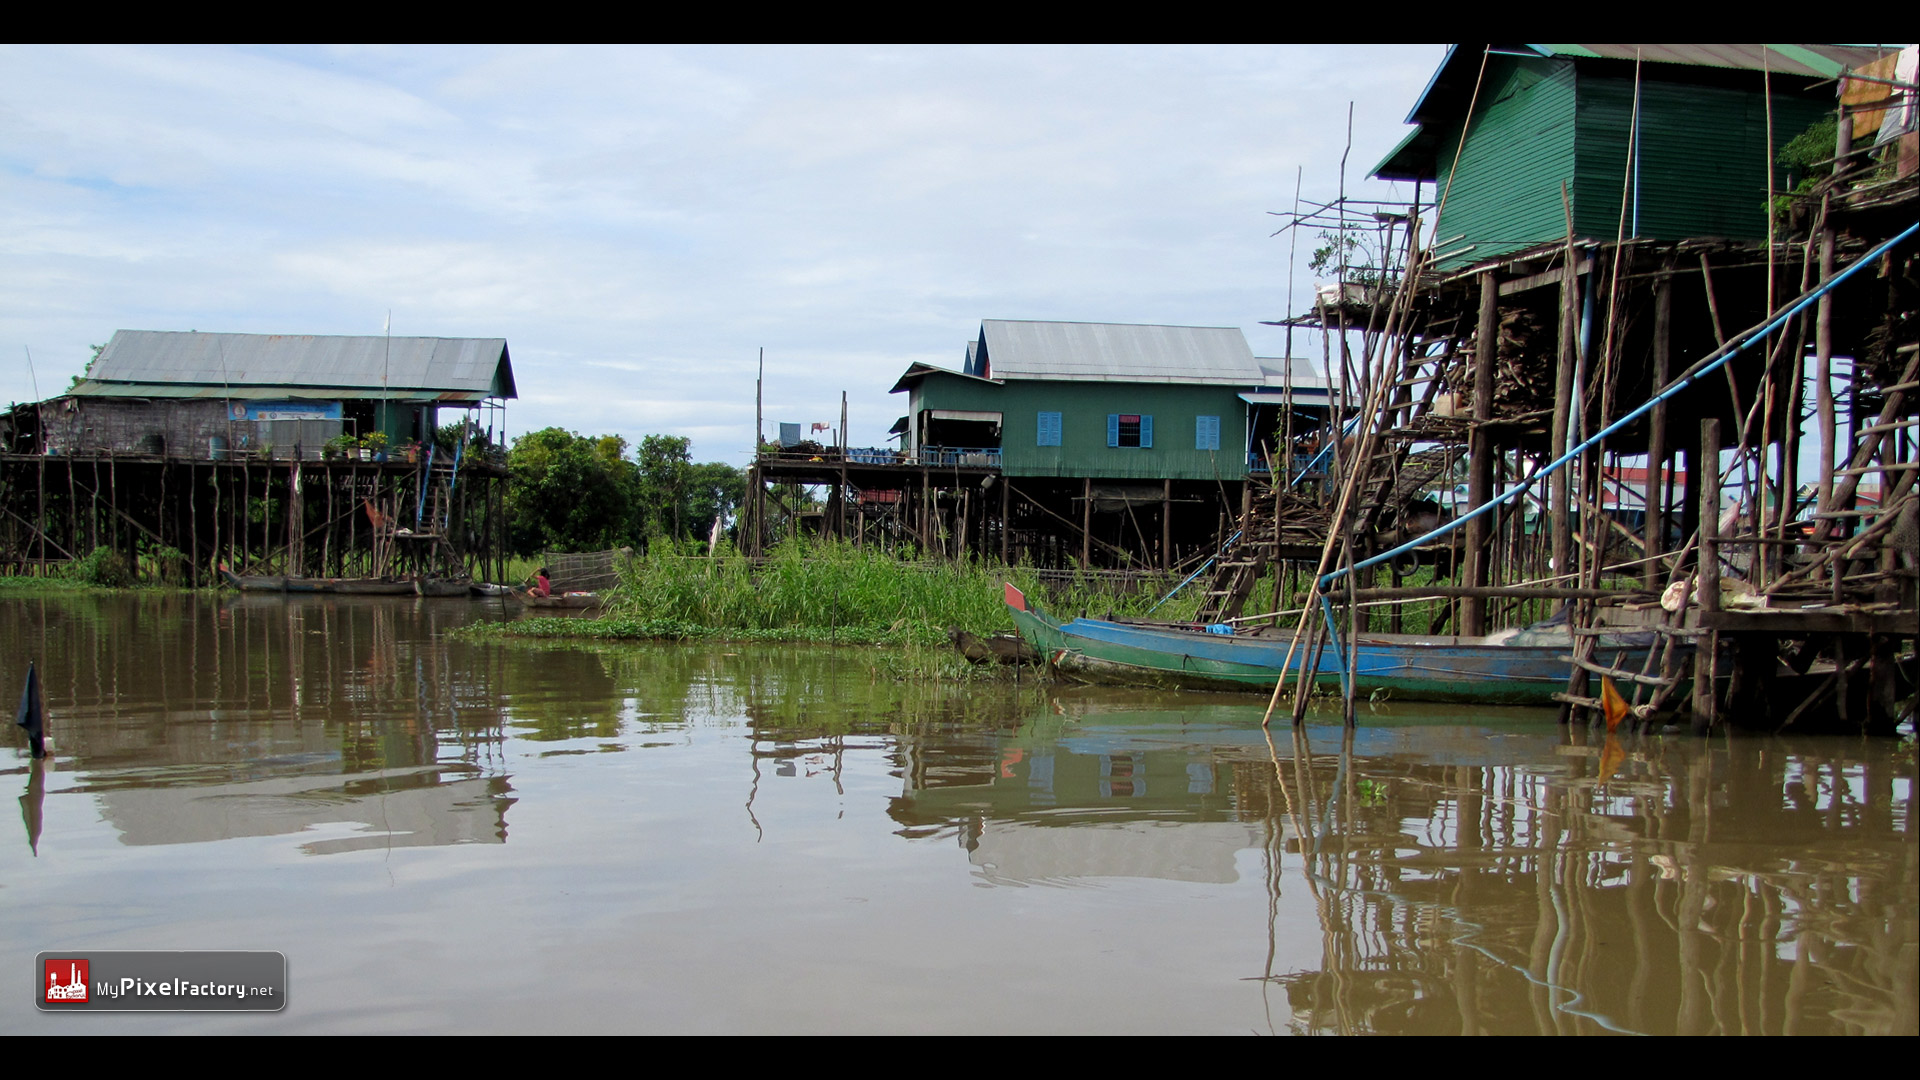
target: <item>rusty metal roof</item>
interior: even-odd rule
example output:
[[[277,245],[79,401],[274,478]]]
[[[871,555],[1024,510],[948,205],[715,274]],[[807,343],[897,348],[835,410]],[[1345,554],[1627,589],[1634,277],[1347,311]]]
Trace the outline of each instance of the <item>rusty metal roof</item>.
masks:
[[[1239,328],[990,320],[983,322],[980,340],[985,375],[997,379],[1178,383],[1259,386],[1266,378]]]
[[[241,334],[120,330],[91,364],[74,394],[81,396],[215,396],[237,390],[344,391],[337,396],[419,396],[424,393],[455,400],[518,396],[505,339]]]

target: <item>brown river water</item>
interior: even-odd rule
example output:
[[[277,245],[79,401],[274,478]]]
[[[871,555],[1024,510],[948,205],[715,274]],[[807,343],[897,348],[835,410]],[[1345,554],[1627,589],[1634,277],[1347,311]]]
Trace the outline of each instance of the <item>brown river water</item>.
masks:
[[[1920,1012],[1920,877],[1912,815],[1914,745],[1853,739],[1653,737],[1610,744],[1538,711],[1383,704],[1366,709],[1355,733],[1325,722],[1263,736],[1254,699],[1043,685],[940,685],[889,678],[885,650],[713,645],[590,646],[470,643],[445,636],[460,623],[507,616],[481,601],[81,594],[0,598],[0,666],[14,695],[30,658],[45,677],[53,755],[37,769],[11,724],[1,765],[20,812],[0,842],[0,968],[19,980],[0,1010],[0,1032],[512,1032],[1915,1033]],[[34,1007],[38,951],[276,949],[288,957],[287,1008],[275,1014],[43,1014]]]

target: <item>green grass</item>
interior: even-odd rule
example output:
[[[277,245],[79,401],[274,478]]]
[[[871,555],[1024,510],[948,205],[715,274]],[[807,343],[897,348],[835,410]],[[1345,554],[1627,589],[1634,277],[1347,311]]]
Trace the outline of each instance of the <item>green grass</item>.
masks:
[[[470,630],[474,636],[553,637],[611,640],[705,640],[905,645],[947,650],[950,626],[981,634],[1012,631],[1002,586],[1009,581],[1056,612],[1144,615],[1160,590],[1120,591],[1101,579],[1080,579],[1063,586],[1043,586],[1034,568],[985,562],[914,560],[842,542],[801,540],[784,543],[757,564],[728,549],[711,558],[680,554],[661,545],[627,565],[606,614],[598,618],[525,619]],[[1156,615],[1176,619],[1190,614],[1198,594],[1162,608]]]
[[[530,618],[471,627],[461,632],[467,636],[599,640],[783,642],[902,647],[928,651],[914,664],[945,671],[950,627],[983,635],[1013,630],[1002,584],[1011,582],[1053,614],[1191,621],[1201,603],[1205,577],[1196,580],[1170,601],[1156,607],[1169,583],[1135,589],[1119,588],[1105,578],[1084,577],[1044,585],[1034,568],[979,561],[916,560],[838,541],[798,540],[784,543],[758,564],[727,548],[713,558],[682,554],[662,544],[626,565],[606,613],[596,618]],[[1300,609],[1310,599],[1311,575],[1302,571],[1285,579],[1271,572],[1257,583],[1244,609],[1246,616]],[[1430,632],[1447,601],[1427,600],[1401,605],[1401,631],[1414,634]],[[1372,631],[1387,630],[1392,611],[1379,607],[1368,609]],[[1424,567],[1405,577],[1403,584],[1414,588],[1433,580],[1433,569]],[[1550,613],[1544,601],[1539,612],[1523,612],[1527,622]],[[1292,627],[1299,616],[1287,613],[1277,623]]]

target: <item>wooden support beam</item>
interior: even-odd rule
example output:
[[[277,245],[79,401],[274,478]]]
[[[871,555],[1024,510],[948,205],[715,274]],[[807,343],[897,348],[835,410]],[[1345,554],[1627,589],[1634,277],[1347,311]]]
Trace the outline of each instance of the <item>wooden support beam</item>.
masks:
[[[27,520],[9,509],[5,511],[7,515],[18,521],[28,529],[33,537],[38,538],[41,546],[41,554],[37,562],[44,566],[45,560],[45,550],[47,546],[51,545],[66,559],[71,561],[76,557],[47,538],[42,528]]]
[[[1662,402],[1655,405],[1649,414],[1648,457],[1643,483],[1646,512],[1643,533],[1643,554],[1648,557],[1644,567],[1643,585],[1650,590],[1662,588],[1663,561],[1656,557],[1663,553],[1668,528],[1664,478],[1666,470],[1668,405]],[[1664,387],[1670,379],[1671,350],[1672,273],[1664,273],[1656,280],[1652,357],[1652,387]]]
[[[1568,276],[1565,267],[1558,267],[1499,283],[1497,292],[1500,297],[1509,297],[1541,287],[1561,283]],[[1594,264],[1591,256],[1576,261],[1573,274],[1583,275],[1591,272]],[[1482,278],[1490,276],[1495,272],[1490,269],[1482,272]]]
[[[1517,599],[1556,599],[1604,601],[1628,603],[1648,600],[1648,594],[1591,588],[1498,586],[1452,586],[1428,585],[1399,588],[1356,588],[1352,595],[1356,601],[1407,600],[1438,598]]]
[[[1570,434],[1579,420],[1571,414],[1577,374],[1579,287],[1573,268],[1571,219],[1569,215],[1568,259],[1560,292],[1558,347],[1554,392],[1554,409],[1548,458],[1558,457],[1573,444]],[[1553,573],[1566,574],[1573,572],[1571,469],[1562,468],[1549,477],[1549,508]]]
[[[1699,533],[1701,552],[1695,599],[1704,615],[1719,611],[1719,566],[1717,532],[1719,513],[1720,479],[1719,467],[1720,423],[1718,419],[1708,419],[1702,422],[1702,434],[1696,471],[1700,474]],[[1709,632],[1698,641],[1694,659],[1694,681],[1692,706],[1694,734],[1707,735],[1718,719],[1717,674],[1718,632]]]
[[[1171,479],[1164,479],[1161,520],[1160,562],[1162,570],[1170,570],[1172,563],[1171,532],[1171,510],[1172,504]]]
[[[1478,509],[1492,497],[1494,449],[1491,431],[1483,423],[1491,418],[1497,359],[1498,311],[1496,277],[1492,269],[1481,273],[1478,320],[1476,330],[1471,416],[1475,423],[1469,438],[1469,509]],[[1488,582],[1490,520],[1486,515],[1467,521],[1465,541],[1466,558],[1464,585],[1479,588]],[[1461,608],[1461,630],[1471,637],[1486,633],[1486,606],[1484,596],[1468,596]]]
[[[1000,475],[999,482],[1001,487],[999,516],[1000,532],[1000,559],[1003,564],[1010,563],[1010,499],[1011,481],[1004,473]]]
[[[1086,477],[1083,481],[1083,500],[1081,530],[1082,534],[1081,567],[1083,571],[1090,569],[1091,544],[1092,540],[1090,528],[1092,510],[1091,479]]]
[[[166,546],[164,540],[154,531],[134,518],[126,511],[119,507],[116,499],[110,496],[108,502],[108,507],[114,514],[161,546]],[[94,497],[97,506],[100,492],[96,490],[89,493]]]

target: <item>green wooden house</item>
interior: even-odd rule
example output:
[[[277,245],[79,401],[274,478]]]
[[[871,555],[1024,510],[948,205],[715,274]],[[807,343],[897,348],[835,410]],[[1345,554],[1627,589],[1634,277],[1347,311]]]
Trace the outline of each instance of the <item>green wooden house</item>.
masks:
[[[1780,147],[1833,110],[1833,80],[1844,68],[1870,61],[1885,50],[1831,45],[1684,45],[1460,44],[1452,46],[1406,119],[1417,127],[1372,170],[1378,178],[1429,183],[1446,201],[1434,230],[1441,269],[1464,266],[1565,239],[1570,221],[1575,236],[1611,240],[1619,233],[1662,240],[1705,238],[1765,240],[1769,169],[1776,192],[1785,190],[1787,177],[1775,160]]]
[[[963,371],[916,363],[897,382],[892,392],[909,394],[909,411],[894,427],[908,459],[927,465],[997,468],[1009,477],[1145,480],[1241,481],[1248,473],[1249,450],[1277,425],[1274,417],[1288,395],[1289,368],[1282,362],[1256,359],[1238,328],[987,320],[969,349]],[[1296,408],[1325,412],[1326,382],[1302,369],[1291,392]]]

